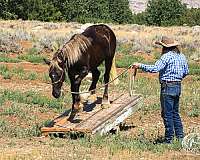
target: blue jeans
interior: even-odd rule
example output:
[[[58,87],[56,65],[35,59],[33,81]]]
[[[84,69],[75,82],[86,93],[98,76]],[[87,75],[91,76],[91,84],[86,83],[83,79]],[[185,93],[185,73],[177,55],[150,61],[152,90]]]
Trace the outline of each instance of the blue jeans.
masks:
[[[161,108],[161,115],[163,119],[165,128],[165,140],[168,144],[169,143],[173,140],[174,134],[174,132],[177,139],[182,139],[184,136],[183,131],[183,127],[179,113],[179,99],[181,92],[181,84],[180,82],[164,83],[166,82],[162,83],[161,84],[161,92],[160,96]]]

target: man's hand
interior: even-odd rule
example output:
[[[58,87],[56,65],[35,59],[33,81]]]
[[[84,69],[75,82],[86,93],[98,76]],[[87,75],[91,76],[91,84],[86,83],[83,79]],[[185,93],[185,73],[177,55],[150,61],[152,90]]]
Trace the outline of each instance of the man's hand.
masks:
[[[140,67],[141,63],[136,63],[138,62],[134,63],[133,62],[132,68],[134,68],[138,69]]]

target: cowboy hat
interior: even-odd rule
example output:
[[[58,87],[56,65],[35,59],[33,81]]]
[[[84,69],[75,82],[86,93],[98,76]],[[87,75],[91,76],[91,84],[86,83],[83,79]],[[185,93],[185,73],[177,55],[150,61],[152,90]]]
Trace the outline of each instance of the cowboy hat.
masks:
[[[164,36],[163,36],[160,41],[156,41],[155,44],[165,46],[163,47],[168,47],[179,46],[180,45],[179,42],[178,42],[175,40],[171,38]]]

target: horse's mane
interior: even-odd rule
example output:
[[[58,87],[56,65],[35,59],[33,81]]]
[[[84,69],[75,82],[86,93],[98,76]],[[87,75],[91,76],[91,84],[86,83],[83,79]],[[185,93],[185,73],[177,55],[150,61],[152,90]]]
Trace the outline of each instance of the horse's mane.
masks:
[[[67,60],[69,66],[72,65],[79,60],[81,56],[87,49],[91,44],[91,42],[88,38],[81,34],[76,34],[66,43],[65,43],[61,50],[58,51],[60,52],[56,52],[56,55],[55,53],[53,59],[59,60],[58,55],[60,53],[63,59]]]

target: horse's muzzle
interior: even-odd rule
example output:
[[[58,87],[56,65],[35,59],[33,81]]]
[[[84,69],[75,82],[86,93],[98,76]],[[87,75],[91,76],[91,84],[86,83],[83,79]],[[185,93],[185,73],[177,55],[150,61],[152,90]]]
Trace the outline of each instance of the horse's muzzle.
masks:
[[[61,91],[57,91],[53,90],[52,93],[52,94],[55,98],[59,98],[61,94]]]

